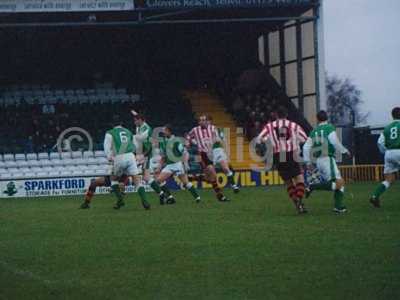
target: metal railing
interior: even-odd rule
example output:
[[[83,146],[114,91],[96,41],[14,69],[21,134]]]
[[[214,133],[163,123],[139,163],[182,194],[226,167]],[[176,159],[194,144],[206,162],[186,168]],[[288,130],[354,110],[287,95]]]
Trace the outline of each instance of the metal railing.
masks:
[[[356,182],[375,181],[379,181],[383,180],[383,165],[352,165],[348,166],[340,166],[339,168],[341,172],[342,177],[344,178],[346,182]]]

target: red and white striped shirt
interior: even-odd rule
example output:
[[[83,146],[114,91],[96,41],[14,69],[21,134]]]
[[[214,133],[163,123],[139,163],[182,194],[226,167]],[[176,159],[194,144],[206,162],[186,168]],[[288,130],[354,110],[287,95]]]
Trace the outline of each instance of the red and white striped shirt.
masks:
[[[195,143],[198,147],[199,152],[203,152],[210,153],[212,150],[212,146],[216,140],[217,134],[217,130],[215,126],[211,125],[207,125],[206,127],[202,128],[201,126],[197,126],[195,127],[188,133],[187,138],[188,139],[190,143]]]
[[[296,151],[300,149],[300,144],[303,143],[307,140],[307,136],[301,126],[294,122],[290,121],[286,119],[279,119],[269,123],[267,123],[257,138],[258,141],[263,141],[268,143],[272,145],[274,153],[285,152],[291,152]]]

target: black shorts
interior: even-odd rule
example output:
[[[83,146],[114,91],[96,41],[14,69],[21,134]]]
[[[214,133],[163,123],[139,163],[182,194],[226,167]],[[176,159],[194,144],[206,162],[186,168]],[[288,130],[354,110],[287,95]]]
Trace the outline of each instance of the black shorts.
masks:
[[[209,158],[206,152],[201,152],[199,153],[200,155],[200,160],[201,158],[200,164],[202,168],[202,169],[206,169],[209,165],[213,165],[213,163]]]
[[[280,153],[275,153],[274,156],[274,165],[280,175],[284,181],[287,181],[296,177],[302,174],[303,173],[300,165],[299,162],[295,161],[293,152],[287,152],[285,156],[283,153],[281,158]]]

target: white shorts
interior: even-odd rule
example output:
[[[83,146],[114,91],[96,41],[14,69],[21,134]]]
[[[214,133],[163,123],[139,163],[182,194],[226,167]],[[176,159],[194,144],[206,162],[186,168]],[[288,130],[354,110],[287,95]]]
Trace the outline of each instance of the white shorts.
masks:
[[[113,175],[118,177],[123,175],[132,176],[137,175],[140,173],[138,169],[135,157],[133,153],[124,153],[126,154],[117,155],[114,159],[112,174]]]
[[[149,164],[150,173],[153,174],[158,170],[161,168],[161,157],[159,156],[154,156],[150,159]]]
[[[319,157],[321,158],[317,158],[316,163],[317,168],[320,174],[324,180],[328,181],[333,180],[340,179],[342,178],[335,159],[332,157]]]
[[[169,164],[168,164],[162,169],[161,173],[167,173],[177,175],[177,176],[185,174],[185,170],[182,162],[180,161],[175,163]]]
[[[215,165],[221,162],[222,161],[227,161],[228,159],[227,154],[226,154],[224,149],[222,148],[216,148],[212,150],[213,164]]]
[[[385,174],[389,174],[398,172],[400,169],[400,149],[394,149],[392,150],[387,150],[385,153],[384,173]]]

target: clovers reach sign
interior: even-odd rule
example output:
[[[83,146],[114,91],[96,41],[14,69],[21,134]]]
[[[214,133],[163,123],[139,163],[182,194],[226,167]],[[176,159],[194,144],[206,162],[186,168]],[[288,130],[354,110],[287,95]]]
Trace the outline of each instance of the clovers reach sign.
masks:
[[[245,8],[258,7],[287,7],[306,6],[318,3],[319,0],[0,0],[0,13],[17,13],[22,12],[26,13],[33,12],[68,12],[91,11],[120,11],[135,10],[135,7],[142,9],[168,9],[201,8],[228,8],[241,7]]]
[[[144,6],[148,8],[158,8],[163,9],[171,8],[169,9],[180,8],[193,8],[197,7],[210,8],[243,7],[269,7],[292,6],[301,6],[313,4],[317,2],[316,0],[146,0]]]

